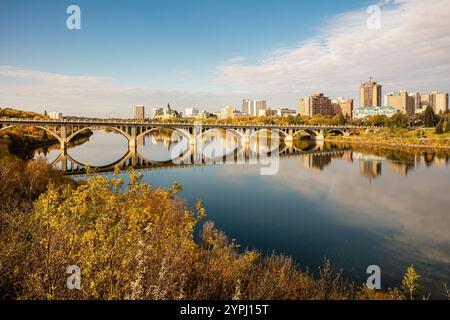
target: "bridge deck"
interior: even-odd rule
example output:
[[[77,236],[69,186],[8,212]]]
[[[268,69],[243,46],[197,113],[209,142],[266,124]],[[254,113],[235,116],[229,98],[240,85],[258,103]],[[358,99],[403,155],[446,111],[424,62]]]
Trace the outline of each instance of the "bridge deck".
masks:
[[[21,125],[27,124],[31,125],[66,126],[130,126],[134,127],[139,126],[148,126],[172,128],[181,128],[192,127],[199,125],[210,128],[245,128],[274,129],[312,129],[339,129],[343,130],[358,129],[375,129],[381,127],[374,126],[334,125],[284,125],[262,124],[233,124],[211,123],[193,123],[179,122],[175,123],[147,121],[129,120],[94,119],[75,119],[53,120],[41,120],[17,118],[0,118],[0,124]]]

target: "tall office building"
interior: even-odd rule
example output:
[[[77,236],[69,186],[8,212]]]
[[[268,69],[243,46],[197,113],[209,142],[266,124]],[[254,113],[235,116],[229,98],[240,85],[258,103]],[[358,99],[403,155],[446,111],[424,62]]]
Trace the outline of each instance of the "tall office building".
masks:
[[[352,118],[353,110],[353,99],[345,99],[339,96],[336,100],[332,100],[333,113],[336,114],[340,114],[347,117]]]
[[[424,112],[428,106],[432,107],[433,111],[437,114],[441,113],[445,113],[449,111],[449,104],[448,93],[441,93],[437,91],[433,91],[432,93],[422,94],[420,94],[420,110],[417,112]]]
[[[50,112],[49,114],[48,112],[48,117],[53,120],[62,120],[63,118],[63,116],[61,112]]]
[[[381,106],[382,104],[382,86],[371,80],[367,82],[362,84],[360,88],[360,106],[363,107],[374,106],[372,107]]]
[[[424,111],[425,111],[428,106],[432,106],[432,99],[431,94],[421,94],[420,97],[420,109]]]
[[[251,100],[247,99],[245,99],[244,101],[243,99],[242,106],[242,113],[245,115],[249,116],[250,114],[250,110]]]
[[[259,101],[254,101],[254,112],[253,112],[255,116],[262,116],[267,115],[268,110],[268,106],[266,101],[264,100],[257,100]]]
[[[431,93],[431,104],[433,108],[433,109],[436,114],[445,113],[449,111],[449,97],[448,93],[441,93],[436,91]]]
[[[244,99],[242,103],[242,114],[249,116],[261,116],[267,114],[268,108],[267,101],[263,100],[254,100]]]
[[[400,91],[400,93],[391,93],[387,96],[387,100],[386,102],[388,106],[395,107],[401,112],[406,114],[410,117],[413,117],[415,114],[415,101],[414,97],[410,96],[407,91]]]
[[[134,119],[139,120],[144,120],[145,118],[145,107],[142,105],[135,105],[133,111],[134,111],[133,114]]]
[[[300,114],[306,116],[313,116],[318,114],[325,115],[330,115],[334,114],[333,106],[331,100],[322,93],[317,93],[311,96],[307,97],[300,100]]]
[[[425,110],[422,110],[421,107],[421,97],[420,93],[416,92],[414,93],[410,93],[409,96],[414,99],[414,106],[415,112],[416,114],[421,112]]]

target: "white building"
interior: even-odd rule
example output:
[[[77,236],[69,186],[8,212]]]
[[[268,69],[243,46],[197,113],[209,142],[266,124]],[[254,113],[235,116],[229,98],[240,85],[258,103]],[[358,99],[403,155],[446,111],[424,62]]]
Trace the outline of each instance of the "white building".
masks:
[[[226,107],[220,110],[218,114],[218,118],[221,119],[225,119],[237,117],[241,116],[242,114],[240,111],[235,109],[231,106],[226,106]]]
[[[154,118],[159,118],[166,119],[173,118],[177,118],[181,116],[179,112],[175,110],[170,107],[170,104],[168,104],[167,107],[161,107],[153,108],[151,111],[151,117]]]
[[[133,109],[133,118],[137,120],[144,120],[145,118],[145,107],[142,105],[135,105]]]
[[[190,107],[192,108],[186,108],[185,111],[184,116],[187,117],[197,117],[199,115],[200,111],[200,110],[194,107]]]
[[[285,108],[280,108],[276,111],[276,115],[280,117],[282,117],[292,115],[296,115],[297,113],[297,111],[293,109]]]
[[[375,107],[360,107],[353,110],[353,118],[356,119],[362,119],[371,116],[380,115],[384,115],[388,117],[392,117],[395,114],[399,112],[399,109],[391,106],[377,106]]]
[[[164,116],[164,108],[160,107],[155,107],[157,108],[152,108],[151,111],[151,118],[159,118],[163,116]]]
[[[61,112],[52,112],[48,113],[49,118],[53,120],[62,120],[63,118],[63,116]]]
[[[267,114],[268,106],[266,101],[264,100],[254,100],[244,99],[242,105],[242,113],[243,115],[252,116],[258,116]]]

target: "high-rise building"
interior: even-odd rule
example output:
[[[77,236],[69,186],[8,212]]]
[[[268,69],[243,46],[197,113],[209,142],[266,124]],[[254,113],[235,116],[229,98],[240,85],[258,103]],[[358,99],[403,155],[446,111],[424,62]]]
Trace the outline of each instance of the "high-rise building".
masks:
[[[415,101],[414,97],[410,96],[407,91],[400,91],[400,93],[391,93],[387,95],[387,99],[386,104],[389,106],[397,108],[400,112],[407,114],[409,117],[413,117],[415,114]]]
[[[49,118],[53,120],[62,120],[63,118],[63,116],[61,112],[52,112],[48,113]]]
[[[382,104],[382,86],[378,84],[370,79],[370,81],[363,83],[360,88],[360,106],[362,107],[373,106],[381,106]]]
[[[143,105],[135,105],[133,111],[133,118],[137,120],[144,120],[145,118],[145,109]]]
[[[243,99],[242,106],[242,112],[243,114],[248,116],[249,114],[250,116],[250,112],[251,100],[247,99],[245,99],[244,101]]]
[[[419,92],[414,92],[416,93],[411,93],[408,95],[414,99],[414,105],[415,113],[419,113],[425,110],[421,110],[421,96]]]
[[[244,99],[242,105],[242,114],[249,116],[259,116],[263,114],[267,113],[268,108],[267,101],[263,100],[254,100]]]
[[[433,109],[436,114],[445,113],[449,111],[449,97],[448,93],[441,93],[436,91],[431,93],[431,104],[433,108]]]
[[[333,112],[333,108],[331,100],[322,93],[317,93],[311,96],[307,97],[300,100],[300,114],[304,116],[313,116],[318,114],[325,115],[330,115],[334,114]]]
[[[448,93],[442,93],[435,91],[431,92],[433,93],[427,94],[420,94],[420,97],[419,110],[416,110],[417,113],[424,112],[428,106],[432,107],[434,112],[438,114],[441,113],[445,113],[449,111]]]
[[[339,96],[336,100],[332,100],[333,113],[336,114],[341,114],[349,118],[352,118],[353,111],[353,107],[354,103],[353,104],[353,99],[345,99]]]
[[[228,119],[233,117],[234,108],[230,106],[226,106],[226,107],[220,110],[219,117],[221,119]]]
[[[421,94],[420,97],[420,109],[424,111],[425,111],[428,106],[432,106],[432,99],[430,94]]]
[[[268,106],[266,101],[264,100],[257,100],[259,101],[254,101],[255,105],[254,106],[254,115],[258,116],[262,115],[266,115],[267,114]]]

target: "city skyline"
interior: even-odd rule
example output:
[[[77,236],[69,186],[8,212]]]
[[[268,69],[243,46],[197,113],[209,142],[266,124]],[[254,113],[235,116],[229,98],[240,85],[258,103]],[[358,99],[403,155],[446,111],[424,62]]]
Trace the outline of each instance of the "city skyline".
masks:
[[[304,4],[287,1],[271,17],[269,4],[250,1],[226,3],[218,0],[214,5],[195,0],[191,5],[199,10],[184,17],[183,4],[174,0],[166,4],[156,1],[151,5],[138,1],[133,8],[120,11],[116,5],[105,7],[83,1],[78,1],[82,14],[82,30],[66,30],[66,7],[71,3],[50,1],[26,5],[5,1],[0,6],[1,41],[7,45],[0,53],[0,107],[19,107],[40,112],[46,110],[95,117],[103,116],[107,113],[114,117],[129,116],[131,106],[143,104],[148,108],[170,104],[180,111],[194,106],[213,112],[230,105],[238,109],[246,97],[268,101],[269,106],[275,108],[286,107],[297,110],[299,98],[318,92],[324,92],[328,96],[353,98],[357,107],[359,86],[370,77],[383,85],[383,93],[405,90],[412,92],[450,91],[450,62],[448,58],[450,43],[447,35],[450,23],[445,17],[450,9],[450,2],[442,0],[426,1],[404,0],[396,2],[348,1],[343,4],[330,4],[326,1]],[[367,7],[374,4],[380,5],[382,17],[381,30],[367,29]],[[261,9],[261,16],[244,22],[242,18],[256,9]],[[268,26],[253,20],[278,21]],[[211,24],[211,31],[200,31],[207,24]],[[208,18],[199,22],[199,17]],[[261,31],[267,31],[264,38]],[[111,28],[117,31],[111,34]]]

